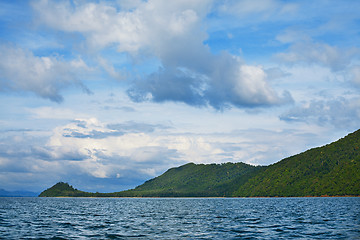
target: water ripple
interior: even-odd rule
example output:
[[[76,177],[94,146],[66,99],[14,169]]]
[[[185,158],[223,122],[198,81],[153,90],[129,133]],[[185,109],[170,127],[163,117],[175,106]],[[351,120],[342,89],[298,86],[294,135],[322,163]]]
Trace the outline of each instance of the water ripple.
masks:
[[[137,199],[59,198],[0,198],[0,239],[360,239],[360,198],[296,198],[244,199],[193,199],[189,198],[165,199]]]

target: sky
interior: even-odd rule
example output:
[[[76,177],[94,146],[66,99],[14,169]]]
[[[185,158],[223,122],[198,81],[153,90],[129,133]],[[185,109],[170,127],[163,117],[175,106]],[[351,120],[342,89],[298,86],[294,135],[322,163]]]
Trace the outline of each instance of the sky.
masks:
[[[18,190],[41,191],[60,181],[67,182],[79,189],[86,191],[111,192],[129,189],[163,173],[168,169],[188,163],[209,163],[242,162],[254,165],[268,165],[311,148],[328,144],[360,128],[360,1],[354,0],[256,0],[146,0],[91,1],[77,0],[27,0],[21,1],[1,0],[0,8],[0,187],[9,191]]]

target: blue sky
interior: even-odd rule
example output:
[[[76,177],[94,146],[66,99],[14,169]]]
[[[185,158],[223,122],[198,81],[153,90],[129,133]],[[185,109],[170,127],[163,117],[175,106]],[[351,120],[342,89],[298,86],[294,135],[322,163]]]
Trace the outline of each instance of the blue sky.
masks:
[[[59,1],[40,0],[26,1],[9,1],[0,2],[0,187],[9,190],[24,190],[41,191],[59,181],[65,181],[83,190],[109,192],[132,188],[174,167],[190,162],[201,163],[243,162],[256,165],[267,165],[310,148],[327,144],[359,129],[360,115],[360,2],[355,0],[335,1],[225,0],[221,1],[201,0],[197,1],[177,0]]]

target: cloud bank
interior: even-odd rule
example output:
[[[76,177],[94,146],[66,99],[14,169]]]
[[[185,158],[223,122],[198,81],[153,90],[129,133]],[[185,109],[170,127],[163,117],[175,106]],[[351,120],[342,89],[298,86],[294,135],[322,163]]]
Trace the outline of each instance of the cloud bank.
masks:
[[[53,129],[51,136],[37,137],[26,135],[19,136],[12,132],[0,140],[0,178],[7,182],[12,177],[17,180],[11,183],[26,181],[27,177],[34,175],[38,176],[36,181],[42,181],[43,187],[52,184],[57,180],[70,181],[85,187],[89,181],[104,182],[104,189],[124,190],[138,185],[151,178],[161,174],[171,167],[175,167],[189,162],[204,163],[244,162],[255,165],[269,163],[303,150],[309,138],[313,139],[316,136],[307,136],[300,132],[287,131],[277,132],[258,129],[246,130],[239,130],[223,133],[207,133],[203,134],[189,133],[179,133],[165,125],[136,122],[122,122],[109,124],[94,118],[88,119],[78,119]],[[289,138],[300,143],[293,146],[288,146]],[[101,186],[93,186],[98,192]]]

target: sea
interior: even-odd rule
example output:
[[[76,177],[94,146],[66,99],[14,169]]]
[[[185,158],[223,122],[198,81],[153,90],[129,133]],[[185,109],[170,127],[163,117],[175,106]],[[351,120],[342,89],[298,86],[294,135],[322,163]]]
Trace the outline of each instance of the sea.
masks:
[[[360,197],[310,198],[32,198],[0,198],[0,239],[360,239]]]

